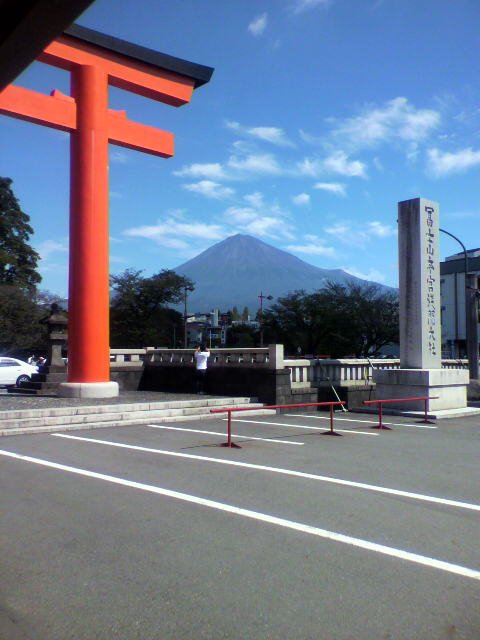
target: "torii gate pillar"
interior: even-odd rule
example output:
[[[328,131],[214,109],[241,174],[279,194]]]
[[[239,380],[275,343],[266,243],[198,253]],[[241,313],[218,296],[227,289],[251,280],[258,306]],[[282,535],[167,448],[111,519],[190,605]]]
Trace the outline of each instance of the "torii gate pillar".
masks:
[[[60,390],[61,395],[99,395],[103,398],[118,394],[118,384],[110,381],[109,342],[109,318],[105,311],[109,306],[108,162],[108,78],[104,70],[95,66],[77,66],[72,72],[72,95],[77,105],[77,126],[71,137],[70,239],[69,262],[69,354],[68,383],[61,385]]]
[[[178,107],[188,102],[195,88],[209,81],[214,69],[175,58],[74,25],[48,46],[38,60],[68,70],[71,75],[71,96],[64,96],[55,90],[49,97],[11,85],[0,93],[0,113],[63,130],[71,133],[70,245],[69,272],[68,382],[60,384],[59,395],[70,397],[112,397],[118,395],[118,383],[110,381],[109,330],[108,144],[111,143],[163,157],[173,156],[173,134],[128,120],[125,113],[108,110],[108,84]]]

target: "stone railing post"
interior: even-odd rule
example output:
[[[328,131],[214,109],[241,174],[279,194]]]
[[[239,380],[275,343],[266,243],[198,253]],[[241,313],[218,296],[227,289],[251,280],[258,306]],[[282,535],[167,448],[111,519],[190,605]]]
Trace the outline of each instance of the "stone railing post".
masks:
[[[272,344],[268,345],[269,359],[269,368],[277,370],[284,368],[284,348],[283,344]]]

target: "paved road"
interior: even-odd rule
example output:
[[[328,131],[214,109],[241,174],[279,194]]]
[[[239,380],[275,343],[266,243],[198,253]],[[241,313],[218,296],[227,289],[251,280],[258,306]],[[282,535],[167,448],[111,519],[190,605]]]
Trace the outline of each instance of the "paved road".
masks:
[[[437,428],[424,428],[408,419],[386,418],[398,426],[381,433],[370,428],[368,415],[341,415],[335,424],[344,437],[319,436],[328,423],[316,417],[279,415],[255,417],[243,414],[233,420],[234,433],[271,440],[238,439],[241,450],[217,447],[226,437],[200,431],[225,432],[225,420],[186,422],[164,425],[88,430],[52,435],[11,436],[0,439],[1,525],[0,639],[5,640],[179,640],[183,639],[416,640],[477,640],[480,636],[480,468],[480,427],[478,418],[439,421]]]

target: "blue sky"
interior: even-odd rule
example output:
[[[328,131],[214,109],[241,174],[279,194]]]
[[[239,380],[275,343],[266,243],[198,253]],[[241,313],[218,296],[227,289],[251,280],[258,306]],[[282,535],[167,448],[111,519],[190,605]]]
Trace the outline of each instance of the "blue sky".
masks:
[[[176,157],[166,160],[110,145],[110,233],[111,273],[118,273],[128,268],[143,270],[145,276],[181,264],[218,241],[236,233],[247,233],[323,268],[342,268],[353,274],[393,286],[398,285],[396,218],[398,201],[421,196],[440,203],[440,224],[471,248],[480,247],[480,87],[477,62],[480,40],[480,2],[474,0],[141,0],[98,0],[77,19],[78,24],[175,56],[216,68],[210,83],[195,91],[191,103],[177,109],[111,88],[110,107],[127,110],[128,118],[175,133]],[[67,294],[69,135],[0,115],[0,175],[12,178],[15,192],[34,229],[32,243],[41,256],[42,288],[63,295]],[[46,94],[54,88],[69,93],[68,73],[34,62],[15,82]],[[443,235],[441,241],[442,257],[459,251],[458,243]]]

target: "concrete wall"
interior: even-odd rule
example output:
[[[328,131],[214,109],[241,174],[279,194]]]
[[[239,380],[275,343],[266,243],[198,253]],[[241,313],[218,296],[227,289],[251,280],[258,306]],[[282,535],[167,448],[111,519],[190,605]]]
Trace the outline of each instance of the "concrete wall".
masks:
[[[318,388],[318,401],[321,402],[334,401],[338,400],[337,395],[341,400],[346,402],[345,407],[351,410],[362,407],[363,400],[368,400],[375,399],[375,385],[370,384],[366,385],[364,384],[356,386],[346,386],[334,384],[335,393],[330,385],[323,385]]]
[[[244,396],[256,398],[266,404],[294,404],[306,402],[317,402],[317,389],[291,389],[289,369],[278,370],[261,368],[235,367],[216,367],[208,370],[206,379],[205,390],[207,394],[224,396]],[[121,390],[138,390],[161,391],[184,393],[196,393],[195,369],[191,366],[166,366],[146,362],[143,369],[116,370],[112,369],[111,380],[118,382]]]
[[[137,367],[121,368],[115,368],[111,367],[110,372],[111,381],[118,383],[120,391],[135,391],[140,389],[142,376],[144,371],[143,366],[141,365]]]

